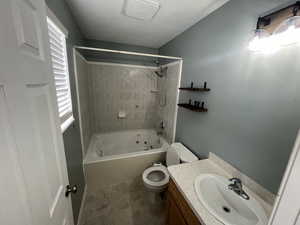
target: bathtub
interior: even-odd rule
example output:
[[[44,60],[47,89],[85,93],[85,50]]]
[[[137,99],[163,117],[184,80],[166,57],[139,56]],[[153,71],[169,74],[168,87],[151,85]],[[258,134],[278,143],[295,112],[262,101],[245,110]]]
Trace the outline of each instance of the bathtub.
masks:
[[[93,135],[84,161],[85,164],[98,162],[99,161],[116,159],[120,158],[129,157],[141,154],[148,154],[165,151],[168,144],[162,137],[158,136],[156,130],[148,130],[143,129],[139,130],[135,130],[115,132],[106,133]]]
[[[97,188],[108,185],[121,182],[128,179],[135,178],[141,175],[146,168],[150,166],[155,162],[161,162],[165,160],[165,152],[169,145],[164,138],[158,136],[156,130],[139,129],[141,130],[134,130],[114,132],[93,135],[91,139],[87,153],[84,160],[84,166],[86,181],[88,186]]]

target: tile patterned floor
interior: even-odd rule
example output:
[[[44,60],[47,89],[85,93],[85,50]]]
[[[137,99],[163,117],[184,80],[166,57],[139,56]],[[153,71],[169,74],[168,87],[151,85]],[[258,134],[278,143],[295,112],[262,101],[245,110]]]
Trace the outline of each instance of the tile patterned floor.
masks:
[[[82,225],[165,225],[166,210],[165,206],[166,202],[160,195],[149,192],[143,186],[141,178],[140,177],[131,181],[119,183],[94,192],[88,192],[86,197],[82,219]]]

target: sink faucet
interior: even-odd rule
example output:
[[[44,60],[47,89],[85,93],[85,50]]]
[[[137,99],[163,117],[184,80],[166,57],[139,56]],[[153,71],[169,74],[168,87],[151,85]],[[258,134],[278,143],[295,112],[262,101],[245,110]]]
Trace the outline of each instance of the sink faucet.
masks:
[[[248,194],[243,190],[242,181],[238,178],[233,178],[229,179],[230,182],[234,182],[230,184],[229,183],[228,188],[233,191],[241,197],[246,200],[249,200],[250,198]]]

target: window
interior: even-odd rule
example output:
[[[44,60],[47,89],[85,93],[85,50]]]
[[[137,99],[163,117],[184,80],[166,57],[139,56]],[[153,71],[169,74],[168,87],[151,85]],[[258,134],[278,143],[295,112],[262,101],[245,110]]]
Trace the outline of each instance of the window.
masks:
[[[56,93],[59,115],[61,123],[61,128],[63,132],[66,128],[74,121],[72,110],[72,103],[70,90],[68,64],[66,46],[66,36],[62,30],[49,18],[47,18],[49,39],[50,43],[50,49],[52,64],[52,69],[55,82]]]

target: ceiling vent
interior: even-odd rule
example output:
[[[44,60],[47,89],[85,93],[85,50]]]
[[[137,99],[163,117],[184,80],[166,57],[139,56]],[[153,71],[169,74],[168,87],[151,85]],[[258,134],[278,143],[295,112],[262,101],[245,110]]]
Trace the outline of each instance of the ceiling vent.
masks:
[[[160,9],[160,4],[158,1],[152,0],[125,0],[124,3],[123,11],[122,11],[125,16],[126,16],[140,20],[152,20]]]

